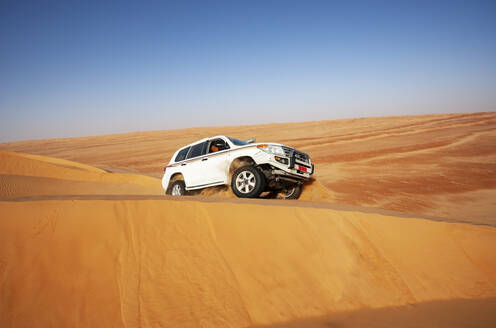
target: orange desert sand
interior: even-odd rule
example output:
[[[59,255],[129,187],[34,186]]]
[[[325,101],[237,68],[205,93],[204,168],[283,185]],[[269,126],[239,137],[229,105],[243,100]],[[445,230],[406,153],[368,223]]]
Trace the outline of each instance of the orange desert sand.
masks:
[[[0,144],[0,175],[0,327],[444,327],[496,327],[496,116],[495,112],[470,114],[380,118],[220,128],[206,128]],[[216,133],[244,138],[255,136],[261,141],[276,141],[297,147],[311,154],[317,166],[316,180],[306,187],[300,201],[238,199],[222,188],[207,190],[193,197],[176,198],[164,195],[158,177],[176,147]]]

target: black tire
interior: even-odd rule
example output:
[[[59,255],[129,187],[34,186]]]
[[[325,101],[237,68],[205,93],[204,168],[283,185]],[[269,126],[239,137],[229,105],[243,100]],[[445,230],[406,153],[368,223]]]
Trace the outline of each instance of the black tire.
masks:
[[[264,190],[265,186],[265,178],[262,172],[257,168],[253,166],[244,166],[237,169],[234,173],[231,180],[231,186],[232,190],[237,197],[242,198],[255,198],[259,196]]]
[[[302,190],[302,185],[300,184],[296,184],[287,189],[282,191],[281,194],[282,195],[284,199],[297,199],[300,197]]]
[[[167,191],[168,196],[169,195],[176,196],[185,196],[187,193],[185,186],[185,184],[183,180],[176,180],[170,185]]]

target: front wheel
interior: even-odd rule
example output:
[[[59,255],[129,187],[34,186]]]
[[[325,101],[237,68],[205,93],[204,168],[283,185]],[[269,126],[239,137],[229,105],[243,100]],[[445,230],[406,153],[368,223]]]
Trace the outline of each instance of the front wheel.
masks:
[[[186,195],[186,190],[184,181],[180,180],[176,180],[170,187],[167,193],[168,194],[174,196],[182,196]]]
[[[293,185],[284,190],[280,193],[284,199],[297,199],[300,197],[302,190],[302,185],[300,184],[297,184]]]
[[[265,181],[264,177],[262,173],[259,169],[253,166],[245,166],[240,168],[235,171],[232,177],[231,183],[231,187],[234,193],[237,197],[244,198],[255,198],[259,196],[263,191],[265,186]]]

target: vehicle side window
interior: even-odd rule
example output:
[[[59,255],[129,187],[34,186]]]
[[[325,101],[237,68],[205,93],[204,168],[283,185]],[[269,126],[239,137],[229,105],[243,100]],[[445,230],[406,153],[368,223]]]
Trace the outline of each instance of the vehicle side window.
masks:
[[[205,154],[205,146],[206,142],[202,142],[204,143],[199,143],[192,146],[191,145],[191,150],[187,156],[187,159],[194,158]]]
[[[187,147],[181,150],[180,150],[175,159],[175,162],[181,161],[185,159],[186,159],[186,154],[187,156],[189,149],[192,147]]]
[[[210,141],[210,145],[208,151],[208,153],[213,153],[219,151],[225,150],[230,148],[228,144],[222,139],[214,139]]]

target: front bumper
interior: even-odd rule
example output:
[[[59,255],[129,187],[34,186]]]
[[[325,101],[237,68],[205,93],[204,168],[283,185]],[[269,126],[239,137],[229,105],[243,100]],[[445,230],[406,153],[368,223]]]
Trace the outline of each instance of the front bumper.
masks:
[[[286,147],[287,151],[284,156],[271,154],[260,150],[254,154],[253,158],[258,165],[268,164],[275,169],[284,171],[284,175],[288,175],[301,180],[308,180],[314,172],[314,166],[309,156],[303,152]],[[302,160],[302,155],[306,158]]]
[[[294,159],[271,155],[270,161],[268,161],[270,165],[274,167],[278,171],[277,175],[284,175],[293,177],[299,179],[308,180],[314,172],[314,164],[310,162],[311,163],[302,163]],[[286,159],[286,161],[282,162],[281,159]],[[275,158],[279,158],[279,162],[277,159]]]
[[[271,171],[271,175],[270,178],[276,181],[288,181],[294,183],[302,183],[310,180],[310,177],[306,177],[299,175],[293,174],[286,171],[280,169],[275,168]]]

